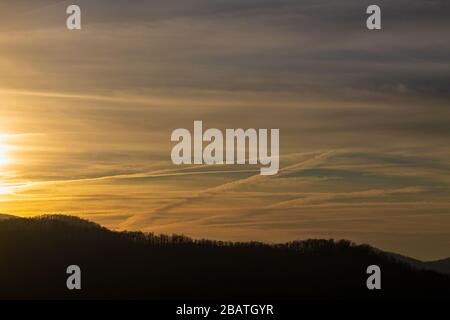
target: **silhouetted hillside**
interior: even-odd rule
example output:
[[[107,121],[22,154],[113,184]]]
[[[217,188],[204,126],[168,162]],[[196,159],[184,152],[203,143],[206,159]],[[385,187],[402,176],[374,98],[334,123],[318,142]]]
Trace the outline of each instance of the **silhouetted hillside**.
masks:
[[[31,219],[8,219],[0,221],[0,298],[152,298],[156,299],[219,298],[305,298],[393,298],[426,297],[450,298],[450,277],[430,271],[418,270],[370,247],[365,245],[357,245],[345,240],[309,240],[277,245],[269,245],[261,243],[235,243],[192,239],[177,235],[172,236],[148,234],[137,232],[113,232],[98,225],[75,217],[59,216],[47,216]],[[73,264],[78,265],[82,268],[82,291],[70,291],[66,289],[66,267]],[[366,267],[373,264],[380,265],[382,272],[382,291],[369,291],[366,287]]]

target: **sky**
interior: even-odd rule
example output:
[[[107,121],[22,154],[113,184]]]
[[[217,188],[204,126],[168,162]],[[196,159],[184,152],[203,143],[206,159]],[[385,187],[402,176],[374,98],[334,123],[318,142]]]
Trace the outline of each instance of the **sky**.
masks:
[[[344,238],[425,260],[450,257],[450,51],[449,1],[401,0],[377,0],[382,10],[382,31],[368,31],[365,26],[369,1],[293,0],[195,0],[150,1],[101,0],[95,1],[17,0],[0,4],[0,212],[26,217],[54,213],[69,214],[87,218],[115,230],[139,230],[160,233],[180,233],[197,238],[278,242],[311,238]],[[280,128],[280,172],[273,176],[260,176],[259,165],[174,166],[170,160],[172,131],[178,128],[193,129],[193,120],[202,120],[204,128]],[[82,9],[82,31],[66,30],[66,7],[77,3]]]

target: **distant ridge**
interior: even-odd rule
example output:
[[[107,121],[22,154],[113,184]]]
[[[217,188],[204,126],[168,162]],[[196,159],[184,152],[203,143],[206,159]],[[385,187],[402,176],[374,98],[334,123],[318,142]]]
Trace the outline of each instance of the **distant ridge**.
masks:
[[[424,262],[424,269],[428,269],[443,273],[449,274],[450,276],[450,258],[446,258],[448,259],[435,260],[437,261]]]
[[[375,251],[385,255],[391,257],[396,260],[410,265],[420,270],[430,270],[441,273],[450,275],[450,258],[443,259],[434,261],[423,261],[409,257],[399,254],[385,251],[373,248]]]

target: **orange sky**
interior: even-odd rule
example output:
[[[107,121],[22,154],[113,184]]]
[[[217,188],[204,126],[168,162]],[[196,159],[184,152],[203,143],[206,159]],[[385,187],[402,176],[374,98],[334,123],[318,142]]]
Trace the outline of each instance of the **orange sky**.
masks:
[[[122,1],[79,1],[83,12],[83,31],[71,32],[65,29],[65,1],[14,1],[0,7],[0,212],[24,216],[51,213],[75,214],[112,228],[186,234],[195,237],[237,240],[284,241],[308,238],[345,238],[424,259],[435,259],[450,256],[450,148],[450,122],[448,17],[442,16],[442,8],[412,1],[410,19],[400,9],[402,3],[386,5],[391,14],[381,32],[369,32],[360,26],[364,5],[356,1],[343,5],[320,1],[314,6],[308,1],[267,2],[264,6],[256,1],[240,2],[197,1],[188,8],[179,0],[169,4],[149,1],[131,6]],[[259,166],[175,166],[170,162],[171,132],[177,128],[192,128],[193,120],[202,120],[205,128],[281,128],[281,167],[279,175],[266,177],[259,176]]]

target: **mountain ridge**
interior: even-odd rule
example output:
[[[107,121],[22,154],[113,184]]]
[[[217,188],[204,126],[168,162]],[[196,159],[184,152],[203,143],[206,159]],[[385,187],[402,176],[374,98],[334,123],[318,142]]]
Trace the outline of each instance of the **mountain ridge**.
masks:
[[[53,215],[31,218],[0,220],[0,298],[9,299],[202,299],[306,299],[355,298],[359,299],[406,298],[450,298],[450,276],[428,270],[420,270],[391,256],[376,251],[368,245],[357,245],[348,240],[314,239],[278,244],[266,244],[258,242],[237,242],[215,241],[203,239],[196,240],[180,235],[157,235],[150,233],[112,231],[80,218]],[[69,291],[66,287],[67,274],[66,270],[69,265],[80,265],[83,277],[83,291]],[[366,272],[369,265],[379,265],[382,271],[382,290],[367,290],[366,283],[368,276]]]
[[[376,252],[389,256],[400,262],[406,263],[418,269],[426,270],[430,270],[441,273],[450,275],[450,257],[434,260],[429,260],[425,261],[400,254],[380,249],[371,245],[367,245],[370,247]],[[50,220],[65,223],[74,227],[82,227],[101,228],[109,230],[99,224],[86,219],[75,216],[62,214],[47,214],[34,216],[30,218],[23,218],[18,216],[7,214],[0,214],[0,221],[11,219],[31,219]],[[190,238],[183,235],[174,235],[185,238]],[[230,243],[233,241],[220,241],[219,242]],[[295,240],[290,242],[305,241],[303,240]],[[130,233],[139,233],[139,231]],[[275,243],[274,245],[283,245]],[[260,243],[264,245],[268,243]],[[145,231],[140,233],[145,234]]]

